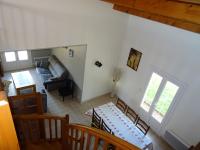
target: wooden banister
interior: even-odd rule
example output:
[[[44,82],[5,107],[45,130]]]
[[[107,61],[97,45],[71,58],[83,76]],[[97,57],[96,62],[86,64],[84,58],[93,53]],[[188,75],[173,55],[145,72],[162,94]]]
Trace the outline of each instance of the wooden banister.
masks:
[[[92,148],[94,149],[98,149],[98,147],[102,147],[105,150],[109,148],[110,147],[114,147],[115,149],[119,149],[124,150],[122,149],[131,150],[140,150],[137,147],[117,137],[98,129],[89,127],[83,125],[75,124],[69,124],[67,127],[67,149],[72,150],[75,148],[73,147],[79,147],[79,150],[85,149],[88,150]],[[75,132],[78,132],[78,134],[75,134]],[[79,146],[74,146],[77,145]]]
[[[41,145],[40,150],[44,146],[45,141],[51,146],[53,147],[53,143],[56,141],[60,143],[61,147],[57,149],[78,150],[88,150],[92,149],[94,150],[101,149],[105,150],[109,149],[124,150],[124,149],[129,150],[140,150],[137,147],[113,135],[98,129],[78,124],[69,124],[69,116],[63,117],[44,115],[30,114],[32,115],[16,115],[15,114],[14,119],[20,121],[25,140],[25,147],[27,150],[31,149],[32,150],[34,145]],[[38,122],[43,121],[45,126],[45,135],[49,135],[44,137],[46,138],[41,139],[40,136],[37,136],[38,139],[35,139],[35,135],[37,135],[36,132],[41,130],[35,130],[32,126],[31,128],[30,123],[40,123]],[[57,119],[58,120],[62,123],[60,125],[56,124]],[[59,137],[57,131],[61,132]]]
[[[25,140],[21,141],[21,147],[27,149],[31,149],[33,145],[37,143],[39,145],[41,145],[41,148],[44,144],[44,142],[58,142],[61,146],[64,141],[63,139],[62,141],[62,137],[64,137],[64,134],[63,134],[66,130],[66,126],[69,122],[69,116],[67,115],[64,117],[55,116],[47,115],[30,114],[28,115],[15,115],[13,116],[14,120],[18,122],[20,128],[22,139],[24,139]]]

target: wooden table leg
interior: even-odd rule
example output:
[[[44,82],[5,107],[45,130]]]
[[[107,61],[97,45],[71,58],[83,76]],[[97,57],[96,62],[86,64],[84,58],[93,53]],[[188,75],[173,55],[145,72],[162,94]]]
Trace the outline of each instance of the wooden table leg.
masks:
[[[36,93],[36,85],[34,85],[33,88],[33,92]]]
[[[20,95],[20,89],[16,89],[17,95]]]

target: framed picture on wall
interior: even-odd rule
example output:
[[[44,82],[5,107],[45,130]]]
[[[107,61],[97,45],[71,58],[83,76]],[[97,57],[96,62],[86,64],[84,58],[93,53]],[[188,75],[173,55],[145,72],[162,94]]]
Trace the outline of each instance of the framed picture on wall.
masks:
[[[140,61],[142,54],[142,53],[132,48],[131,47],[130,51],[127,63],[127,67],[128,66],[134,70],[137,71]]]
[[[72,57],[74,56],[74,50],[70,49],[69,50],[69,56]]]

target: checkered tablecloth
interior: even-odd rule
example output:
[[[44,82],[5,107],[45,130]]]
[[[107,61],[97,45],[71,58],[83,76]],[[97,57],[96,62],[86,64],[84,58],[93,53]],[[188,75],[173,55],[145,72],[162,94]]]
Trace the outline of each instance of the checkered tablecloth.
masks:
[[[95,110],[98,114],[105,122],[116,136],[130,143],[135,145],[140,148],[144,150],[151,150],[153,149],[153,145],[151,140],[148,136],[148,135],[145,136],[133,123],[126,115],[122,112],[111,102],[94,108]],[[92,109],[85,113],[88,115],[92,115]]]

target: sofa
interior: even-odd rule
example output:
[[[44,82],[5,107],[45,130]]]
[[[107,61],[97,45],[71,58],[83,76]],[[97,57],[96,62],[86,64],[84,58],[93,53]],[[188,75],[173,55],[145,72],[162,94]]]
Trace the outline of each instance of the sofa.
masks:
[[[35,60],[36,70],[37,72],[41,77],[43,81],[43,84],[46,90],[49,91],[55,90],[61,87],[65,86],[65,82],[64,81],[69,78],[69,73],[68,71],[60,62],[56,57],[57,56],[52,55],[47,59],[45,60],[41,59],[40,61],[38,58],[36,62]]]

